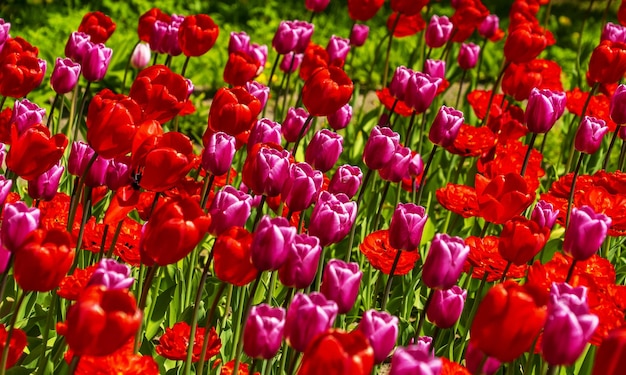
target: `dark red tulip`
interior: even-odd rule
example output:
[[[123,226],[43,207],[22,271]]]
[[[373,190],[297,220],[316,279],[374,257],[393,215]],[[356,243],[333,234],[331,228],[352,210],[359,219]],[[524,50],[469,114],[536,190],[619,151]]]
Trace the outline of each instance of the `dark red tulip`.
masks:
[[[348,10],[350,18],[354,20],[362,21],[366,21],[370,19],[375,16],[379,9],[383,6],[384,0],[348,0]]]
[[[7,97],[20,98],[25,96],[34,89],[42,82],[45,72],[45,61],[26,53],[11,53],[0,59],[0,95]]]
[[[116,25],[110,17],[99,11],[95,11],[85,14],[78,28],[78,32],[82,32],[90,36],[91,42],[95,44],[101,43],[105,43],[116,29]]]
[[[545,245],[548,239],[550,231],[548,227],[541,227],[535,222],[522,217],[516,217],[504,223],[503,229],[501,233],[498,245],[498,250],[501,256],[506,260],[518,266],[524,265],[534,258]]]
[[[366,375],[371,373],[374,365],[374,351],[365,335],[359,330],[348,332],[337,329],[331,329],[317,336],[308,346],[303,356],[301,367],[297,374],[304,375],[340,375],[344,374],[361,375]]]
[[[548,39],[543,31],[539,26],[528,23],[525,23],[515,28],[506,39],[504,47],[504,54],[507,61],[514,63],[523,63],[531,61],[539,55],[548,45]]]

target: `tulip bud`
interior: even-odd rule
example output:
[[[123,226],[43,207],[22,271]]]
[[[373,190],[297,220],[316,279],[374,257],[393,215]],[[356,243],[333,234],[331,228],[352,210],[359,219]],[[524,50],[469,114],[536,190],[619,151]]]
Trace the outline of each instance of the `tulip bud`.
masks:
[[[247,147],[249,153],[251,149],[255,144],[262,143],[269,143],[280,144],[282,139],[281,138],[281,130],[282,126],[278,123],[266,118],[262,118],[257,121],[251,130],[248,140]]]
[[[383,168],[379,169],[379,173],[382,179],[393,182],[400,182],[404,179],[410,177],[409,172],[409,166],[412,160],[412,151],[407,147],[403,147],[398,145],[398,146],[393,154],[391,159]]]
[[[422,174],[424,170],[424,164],[422,159],[420,155],[416,152],[412,151],[412,155],[409,164],[409,175],[412,177],[416,177]]]
[[[257,195],[264,194],[271,197],[279,195],[286,180],[288,173],[290,161],[289,159],[290,155],[288,151],[270,147],[268,144],[256,144],[248,155],[244,164],[242,175],[243,182]]]
[[[295,46],[294,52],[297,54],[303,54],[311,42],[312,35],[314,31],[314,25],[310,23],[304,21],[300,21],[296,20],[297,21],[293,21],[299,35],[296,47]]]
[[[389,229],[389,241],[391,246],[398,250],[414,251],[418,249],[420,245],[424,228],[428,218],[424,207],[418,206],[412,203],[403,204],[399,202],[392,216]]]
[[[389,93],[399,100],[404,100],[407,89],[408,81],[415,73],[414,71],[410,69],[403,66],[396,67],[396,69],[389,85]]]
[[[233,158],[236,151],[236,138],[230,135],[222,132],[212,133],[205,145],[205,148],[202,154],[202,167],[207,171],[216,176],[221,176],[228,172],[232,163]]]
[[[286,260],[289,249],[296,234],[296,228],[290,226],[288,220],[282,217],[271,218],[266,215],[260,220],[254,233],[251,248],[251,258],[254,265],[259,271],[273,270],[278,270]]]
[[[299,30],[299,26],[292,21],[281,21],[275,34],[272,41],[272,45],[278,54],[282,55],[287,54],[293,52],[298,44],[298,40],[301,34]]]
[[[98,155],[95,160],[90,167],[85,176],[85,185],[92,187],[97,187],[105,185],[106,181],[107,172],[109,165],[110,161]],[[89,163],[89,160],[86,161]]]
[[[583,153],[593,154],[600,148],[603,136],[607,133],[609,129],[604,120],[592,117],[585,116],[580,125],[575,137],[575,149]]]
[[[611,98],[610,107],[610,117],[616,124],[621,125],[626,124],[626,85],[620,84],[616,89]]]
[[[344,63],[350,50],[350,43],[349,39],[343,38],[333,35],[329,40],[326,50],[329,56],[329,61],[332,63],[338,61]]]
[[[209,228],[209,233],[218,236],[231,227],[244,227],[246,222],[250,215],[251,209],[252,197],[242,191],[238,190],[231,186],[227,185],[216,193],[212,201],[208,211],[212,219]]]
[[[494,14],[490,14],[482,21],[478,28],[478,32],[480,36],[488,39],[492,37],[497,33],[499,26],[499,17]]]
[[[135,281],[131,274],[129,266],[125,264],[117,262],[115,259],[105,258],[99,262],[97,267],[87,284],[88,286],[95,285],[104,285],[108,290],[123,289],[129,289]]]
[[[296,54],[293,53],[284,55],[282,59],[279,67],[281,71],[287,74],[296,72],[302,62],[303,58],[303,54]]]
[[[349,123],[352,117],[352,106],[348,103],[342,107],[335,113],[327,117],[328,122],[331,127],[335,130],[339,130],[345,128]]]
[[[444,329],[452,327],[458,320],[462,314],[467,294],[467,291],[455,285],[452,288],[444,290],[434,290],[432,300],[428,308],[427,313],[428,319],[438,327]]]
[[[16,100],[13,107],[12,116],[9,123],[15,124],[18,130],[18,134],[22,134],[27,129],[34,125],[42,123],[43,119],[46,114],[46,110],[33,103],[26,99],[21,100]]]
[[[245,54],[249,51],[250,47],[250,37],[247,33],[242,31],[243,32],[231,32],[230,35],[228,47],[228,52],[229,54],[237,52],[241,52]]]
[[[389,163],[393,156],[398,146],[400,137],[399,134],[386,127],[375,126],[372,130],[364,148],[363,155],[363,159],[368,168],[375,170],[381,169]]]
[[[2,245],[7,249],[12,252],[18,251],[26,238],[31,232],[38,228],[40,219],[40,210],[36,208],[29,208],[23,201],[16,201],[18,202],[5,204],[3,212],[3,219],[0,228],[0,236],[2,241]]]
[[[431,18],[429,23],[426,28],[424,37],[426,42],[427,46],[431,48],[438,48],[443,46],[448,40],[452,32],[454,26],[447,16],[443,16],[433,15]]]
[[[68,173],[75,176],[82,176],[85,172],[87,166],[90,160],[93,156],[95,152],[88,144],[80,141],[74,141],[71,146],[71,149],[68,161]]]
[[[56,164],[49,170],[45,172],[34,180],[28,181],[28,193],[31,198],[47,201],[52,200],[56,194],[58,189],[60,180],[65,169],[62,165]]]
[[[143,69],[150,63],[151,53],[149,45],[142,43],[138,43],[134,49],[131,58],[130,62],[132,67],[136,69]]]
[[[358,294],[360,283],[363,273],[359,268],[358,263],[347,263],[338,259],[331,259],[327,264],[324,270],[322,282],[320,289],[321,293],[328,299],[336,302],[338,306],[338,313],[344,314],[350,311],[354,305]]]
[[[578,261],[583,261],[589,258],[598,251],[605,239],[612,222],[611,218],[602,213],[595,213],[591,207],[587,206],[583,206],[579,208],[574,207],[571,213],[569,225],[565,232],[563,247],[564,252]]]
[[[439,87],[443,79],[433,77],[421,72],[417,72],[412,75],[408,81],[404,100],[408,106],[418,113],[423,113],[430,106],[436,95]]]
[[[80,32],[72,32],[69,37],[65,47],[65,56],[77,62],[82,65],[84,57],[87,52],[93,45],[88,34]]]
[[[249,93],[253,96],[257,98],[261,104],[261,108],[264,108],[266,104],[269,97],[270,92],[270,88],[256,81],[248,81],[244,86]]]
[[[113,191],[118,189],[131,183],[130,168],[129,164],[121,160],[110,159],[106,170],[105,183],[108,188]]]
[[[374,360],[375,364],[379,364],[383,362],[395,347],[398,335],[398,318],[385,311],[367,310],[363,314],[362,318],[357,328],[360,331],[367,337],[374,351]]]
[[[530,94],[525,114],[525,120],[529,130],[534,133],[546,133],[552,128],[555,122],[564,114],[566,98],[565,93],[549,90],[540,90],[533,88]]]
[[[249,357],[256,358],[269,359],[275,356],[280,348],[284,332],[286,311],[282,308],[274,308],[266,304],[261,304],[251,308],[243,333],[243,350]]]
[[[0,53],[6,41],[10,38],[10,33],[9,35],[11,24],[8,22],[6,22],[2,19],[0,19]]]
[[[354,196],[360,187],[363,176],[361,169],[357,166],[343,165],[338,168],[330,182],[328,188],[328,192],[334,194],[345,193],[350,199]]]
[[[328,5],[330,1],[331,0],[305,0],[305,8],[310,11],[312,12],[316,12],[318,13],[324,11]]]
[[[353,83],[344,70],[332,65],[330,67],[316,69],[306,80],[302,89],[302,103],[309,113],[313,116],[328,116],[333,114],[349,102],[353,92]]]
[[[58,57],[56,61],[50,80],[51,85],[54,91],[58,94],[65,94],[73,90],[77,83],[81,72],[81,67],[79,63],[75,62],[68,58],[62,58]]]
[[[450,107],[442,106],[439,111],[431,127],[429,134],[429,138],[433,144],[440,146],[445,148],[451,146],[458,135],[460,129],[464,122],[464,117],[462,112]]]
[[[289,249],[286,261],[278,271],[278,275],[279,279],[283,285],[297,289],[303,289],[307,287],[312,283],[317,272],[319,261],[322,251],[318,237],[302,234],[296,234],[292,243]]]
[[[292,143],[296,141],[299,134],[309,115],[309,113],[303,108],[295,108],[291,107],[288,110],[285,120],[283,121],[281,130],[285,139],[289,142]],[[305,135],[310,127],[311,122],[310,121],[305,130],[303,131]]]
[[[309,234],[318,237],[322,246],[327,246],[333,243],[338,243],[349,233],[356,218],[357,207],[356,202],[350,201],[348,197],[344,194],[340,194],[334,195],[326,191],[322,191],[311,215],[309,227]]]
[[[462,43],[459,52],[457,60],[460,68],[462,69],[467,70],[474,68],[476,66],[480,53],[480,46],[473,43]]]
[[[552,204],[542,200],[537,202],[537,203],[531,214],[531,220],[537,223],[540,227],[544,227],[552,229],[558,217],[559,211],[558,209],[554,209]]]
[[[455,285],[462,271],[463,265],[469,253],[469,248],[460,237],[452,237],[447,234],[437,233],[432,241],[431,246],[423,266],[422,277],[424,284],[433,289],[448,289]]]
[[[529,220],[522,216],[511,219],[505,222],[502,230],[498,244],[498,250],[500,254],[506,261],[511,262],[516,265],[521,266],[531,261],[541,250],[545,245],[549,236],[549,229],[545,227],[541,227],[534,221]]]
[[[424,65],[424,73],[429,75],[432,77],[444,79],[446,71],[446,61],[442,60],[427,59]]]
[[[289,172],[281,193],[282,198],[291,212],[298,212],[307,209],[316,199],[322,187],[323,181],[323,174],[320,170],[315,170],[307,163],[294,163],[289,166]]]
[[[318,170],[322,172],[326,172],[334,166],[343,150],[343,137],[335,132],[325,129],[323,129],[315,133],[315,134],[308,145],[305,152],[305,161]]]
[[[82,73],[86,80],[92,82],[99,81],[103,79],[108,69],[108,68],[113,50],[101,43],[100,44],[96,44],[87,50],[81,63],[82,67]]]
[[[259,67],[256,72],[256,76],[262,73],[267,62],[268,50],[267,45],[260,45],[255,43],[251,43],[248,53],[251,57],[259,63]]]
[[[285,324],[284,336],[287,342],[294,349],[301,352],[305,350],[310,342],[318,335],[332,327],[338,312],[336,303],[325,298],[323,294],[315,292],[308,295],[298,293],[294,296],[288,309]]]
[[[604,25],[601,36],[601,41],[606,40],[610,40],[608,41],[615,42],[626,43],[626,27],[618,24],[615,24],[611,22],[608,22]]]
[[[389,375],[432,374],[439,374],[442,369],[442,361],[431,353],[431,351],[423,345],[416,345],[418,344],[405,347],[398,347],[392,357]]]
[[[351,45],[359,47],[363,45],[367,39],[369,32],[369,27],[364,24],[359,24],[355,23],[351,29],[350,38],[349,37]]]

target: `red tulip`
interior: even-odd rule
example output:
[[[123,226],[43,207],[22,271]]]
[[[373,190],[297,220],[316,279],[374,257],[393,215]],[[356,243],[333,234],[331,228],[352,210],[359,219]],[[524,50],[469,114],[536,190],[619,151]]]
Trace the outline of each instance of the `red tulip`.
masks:
[[[19,135],[15,124],[11,129],[11,146],[6,159],[7,167],[25,180],[33,180],[50,169],[54,165],[58,163],[62,156],[68,143],[66,136],[62,134],[57,134],[51,137],[50,132],[44,125],[38,124],[29,128]]]
[[[237,286],[242,286],[248,284],[256,278],[258,272],[251,259],[251,252],[252,234],[242,227],[233,227],[221,233],[217,238],[214,247],[214,263],[215,275],[221,280]]]
[[[383,6],[384,0],[348,0],[348,10],[350,18],[354,20],[366,21],[370,19],[375,16],[379,9]]]
[[[7,97],[20,98],[25,96],[37,87],[42,82],[45,72],[45,61],[39,59],[35,56],[25,53],[11,53],[0,59],[0,95]],[[6,42],[4,49],[7,49]]]
[[[5,366],[5,369],[8,369],[14,366],[21,356],[24,350],[27,345],[27,337],[24,331],[18,328],[14,328],[12,334],[9,345],[8,355]],[[0,350],[3,350],[6,344],[7,334],[8,333],[3,323],[0,327]]]
[[[626,327],[623,326],[610,332],[608,336],[604,339],[597,352],[592,375],[618,375],[623,373],[624,368],[626,368]]]
[[[229,58],[225,66],[223,76],[224,81],[232,86],[242,86],[256,77],[260,64],[254,57],[246,53],[239,51],[237,51],[229,54]]]
[[[539,26],[528,23],[517,26],[514,30],[513,30],[505,41],[504,50],[505,57],[508,62],[517,63],[523,63],[531,61],[539,55],[548,45],[548,40],[544,32]]]
[[[19,250],[14,253],[14,276],[19,286],[26,291],[34,291],[47,292],[57,287],[72,265],[75,256],[75,252],[71,245],[71,236],[67,231],[59,229],[52,229],[48,230],[38,229],[29,234],[24,241]]]
[[[597,82],[605,84],[613,84],[617,82],[623,77],[626,72],[626,44],[618,42],[612,42],[609,40],[604,40],[592,53],[589,64],[588,74],[588,79],[592,82]]]
[[[330,58],[325,48],[312,42],[306,47],[306,48],[302,57],[299,74],[300,78],[305,81],[319,68],[325,68],[329,66]]]
[[[353,91],[353,83],[347,75],[342,69],[335,67],[321,68],[315,71],[306,81],[302,90],[302,102],[311,115],[316,116],[329,116],[335,113],[342,107],[349,102]]]
[[[194,56],[200,56],[206,53],[214,46],[219,34],[219,29],[211,17],[205,14],[198,14],[185,17],[182,23],[179,27],[178,36],[179,43],[184,55],[189,57]]]
[[[220,131],[235,136],[250,130],[256,121],[256,119],[261,110],[261,102],[242,87],[236,87],[231,89],[227,88],[222,88],[218,90],[213,99],[208,118],[208,128],[203,137],[203,143],[206,147],[206,142],[210,136],[211,132],[216,132]]]
[[[171,17],[157,8],[152,8],[140,16],[138,24],[138,35],[140,40],[144,42],[149,43],[154,29],[154,23],[157,21],[161,21],[167,24],[171,24]]]
[[[0,52],[0,61],[1,61],[11,54],[16,53],[27,56],[38,57],[39,52],[38,48],[34,46],[24,39],[20,37],[16,37],[14,38],[8,38],[5,42]]]
[[[85,14],[78,28],[78,32],[82,32],[90,36],[90,41],[95,44],[101,43],[105,43],[116,29],[116,25],[110,17],[99,11],[95,11]]]
[[[341,375],[345,374],[358,375],[366,375],[371,373],[374,363],[374,352],[368,340],[360,330],[355,330],[349,333],[339,329],[331,329],[317,336],[308,346],[304,353],[300,370],[298,372],[299,375]]]
[[[107,289],[102,285],[96,285],[83,290],[78,299],[67,311],[66,321],[62,323],[57,323],[57,332],[65,337],[67,343],[75,355],[102,356],[111,354],[123,346],[130,338],[134,336],[141,325],[142,313],[137,307],[134,295],[127,290],[119,289],[115,290]]]
[[[490,222],[497,224],[502,224],[520,213],[531,204],[534,199],[534,193],[529,189],[525,180],[518,173],[509,173],[505,175],[499,175],[490,180],[479,174],[476,175],[476,190],[479,209],[479,216]]]
[[[390,6],[393,11],[396,12],[402,13],[403,15],[410,16],[417,14],[421,12],[422,8],[428,4],[429,0],[391,0]]]
[[[501,256],[506,260],[516,265],[521,266],[529,262],[545,245],[548,239],[550,233],[550,229],[546,227],[541,227],[535,222],[522,217],[516,217],[504,223],[503,229],[501,233],[498,245],[498,250]]]

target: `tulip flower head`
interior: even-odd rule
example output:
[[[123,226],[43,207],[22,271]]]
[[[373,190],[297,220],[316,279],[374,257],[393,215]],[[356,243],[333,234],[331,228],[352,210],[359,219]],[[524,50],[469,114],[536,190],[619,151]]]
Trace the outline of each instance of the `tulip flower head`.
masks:
[[[428,218],[424,207],[409,203],[403,204],[399,202],[392,216],[389,231],[389,239],[391,246],[398,250],[413,251],[418,250],[422,238],[422,234]]]
[[[296,234],[289,248],[287,258],[285,262],[278,271],[279,280],[286,286],[298,289],[303,289],[307,287],[312,283],[317,272],[320,257],[322,253],[319,238],[302,233],[304,234]]]
[[[367,337],[374,351],[374,360],[376,364],[382,363],[395,347],[398,335],[398,318],[385,311],[368,310],[363,313],[362,318],[357,328],[360,331]]]
[[[327,300],[323,294],[315,292],[309,295],[298,293],[294,296],[287,311],[284,334],[287,342],[294,349],[301,352],[305,350],[309,344],[316,336],[332,327],[338,312],[337,305],[334,301]]]
[[[324,270],[322,282],[320,290],[324,296],[328,299],[336,302],[338,307],[338,313],[344,314],[350,311],[356,301],[358,294],[360,283],[363,273],[359,268],[358,263],[347,263],[338,259],[331,259],[327,264]]]
[[[450,107],[442,106],[439,111],[431,127],[429,134],[429,138],[434,144],[445,148],[451,146],[458,135],[460,129],[464,122],[464,117],[462,112]]]
[[[564,252],[578,261],[582,261],[588,259],[599,250],[606,237],[612,222],[611,218],[602,213],[595,213],[591,207],[587,206],[583,206],[579,208],[574,207],[571,213],[569,226],[566,229],[563,247]]]
[[[429,24],[427,25],[424,37],[427,45],[431,48],[437,48],[441,47],[446,44],[451,35],[454,26],[450,20],[447,16],[443,16],[433,15],[430,20]]]
[[[431,375],[440,374],[442,367],[442,361],[429,351],[429,345],[414,344],[406,347],[401,347],[397,348],[392,357],[389,375],[426,374]]]
[[[52,87],[55,92],[59,94],[65,94],[73,90],[79,78],[81,70],[81,66],[78,62],[74,62],[68,58],[60,58],[59,56],[56,60],[50,81]]]
[[[566,100],[565,93],[545,89],[541,90],[533,88],[528,99],[528,103],[525,114],[525,120],[529,130],[534,133],[547,133],[564,113]]]
[[[367,339],[361,331],[355,330],[348,332],[338,329],[330,329],[316,337],[309,345],[304,353],[301,366],[298,372],[299,375],[335,374],[369,375],[372,371],[374,362],[374,352]]]
[[[452,237],[446,234],[437,233],[433,239],[427,256],[423,266],[422,277],[424,282],[429,288],[436,289],[448,289],[455,285],[462,271],[463,265],[469,253],[469,246],[459,237]]]
[[[243,337],[243,349],[246,354],[253,358],[258,358],[269,359],[275,356],[281,346],[284,331],[286,311],[282,308],[274,308],[265,304],[261,304],[251,308],[244,330]]]
[[[98,266],[87,283],[87,285],[103,285],[108,289],[129,289],[135,281],[131,275],[131,271],[128,265],[122,263],[118,263],[115,259],[105,258],[98,263]]]
[[[341,193],[345,194],[350,198],[356,194],[360,187],[363,176],[361,169],[357,166],[343,165],[337,169],[330,182],[327,190],[333,194],[337,194]]]
[[[259,271],[273,270],[277,270],[283,265],[287,258],[289,248],[296,234],[296,228],[290,226],[288,220],[282,217],[271,218],[266,215],[261,218],[253,235],[253,239],[251,247],[251,252],[252,262]]]
[[[319,237],[322,246],[327,246],[333,243],[338,243],[348,234],[354,223],[357,209],[356,202],[350,200],[347,195],[340,193],[335,195],[326,191],[322,191],[312,213],[309,228],[309,234]]]
[[[350,36],[350,44],[358,47],[363,45],[367,39],[369,32],[369,27],[364,24],[359,24],[355,23],[351,31]]]
[[[467,294],[467,291],[455,285],[451,288],[446,290],[435,290],[430,304],[428,307],[427,313],[428,319],[434,323],[438,327],[444,329],[452,327],[457,322],[460,317],[464,307]]]
[[[476,66],[480,53],[480,46],[473,43],[462,43],[459,52],[458,56],[457,61],[459,65],[462,69],[467,70],[474,68]]]

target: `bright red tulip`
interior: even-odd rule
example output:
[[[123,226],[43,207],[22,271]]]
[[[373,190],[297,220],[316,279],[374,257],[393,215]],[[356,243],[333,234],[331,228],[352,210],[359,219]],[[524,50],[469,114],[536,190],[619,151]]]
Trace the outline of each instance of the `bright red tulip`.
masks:
[[[235,136],[251,129],[255,122],[257,117],[261,110],[261,102],[242,87],[236,87],[231,89],[227,88],[222,88],[218,90],[213,99],[208,118],[208,128],[203,137],[203,144],[205,145],[212,132],[216,132],[220,131]]]
[[[7,167],[25,180],[33,180],[48,170],[60,160],[68,143],[66,136],[62,134],[57,134],[50,137],[50,131],[44,125],[38,124],[18,135],[17,126],[12,126],[11,131],[11,146],[6,159]]]
[[[90,41],[95,44],[101,43],[105,43],[116,29],[116,25],[110,17],[99,11],[95,11],[85,14],[78,28],[78,32],[83,32],[90,36]]]
[[[4,57],[0,58],[0,95],[7,97],[18,98],[24,97],[38,86],[42,82],[45,72],[45,60],[41,60],[35,56],[25,53],[12,53]],[[7,49],[6,44],[3,49]]]
[[[476,175],[476,188],[479,210],[479,215],[487,221],[497,224],[502,224],[508,220],[519,214],[533,202],[534,198],[534,192],[530,191],[526,182],[518,173],[509,173],[505,175],[499,175],[490,180],[479,174]]]
[[[229,58],[224,68],[223,78],[225,82],[233,86],[242,86],[256,77],[260,65],[258,60],[257,60],[252,56],[246,53],[239,51],[237,51],[229,54]]]
[[[428,4],[429,0],[391,0],[390,5],[392,10],[396,12],[402,13],[403,15],[410,16],[417,14],[421,12],[422,8]]]
[[[205,14],[198,14],[185,17],[182,23],[179,27],[178,36],[179,43],[184,55],[189,57],[194,56],[201,56],[210,50],[214,45],[219,35],[219,28],[210,16]]]
[[[149,43],[154,29],[154,23],[157,21],[161,21],[167,24],[171,24],[171,17],[157,8],[152,8],[140,16],[138,24],[138,35],[140,40],[144,42]]]
[[[375,16],[379,9],[383,6],[384,0],[348,0],[348,10],[350,18],[356,21],[366,21],[370,19]]]
[[[516,217],[504,223],[504,226],[498,244],[498,250],[501,256],[506,260],[516,265],[521,266],[532,260],[534,256],[538,254],[545,245],[549,237],[550,229],[546,227],[541,227],[535,222],[522,217]]]
[[[349,77],[342,69],[335,67],[321,68],[315,71],[306,81],[302,90],[302,102],[310,114],[314,116],[329,116],[335,113],[342,107],[349,102],[353,91],[353,84]]]
[[[242,227],[233,227],[221,233],[217,238],[214,247],[214,263],[215,275],[221,280],[237,286],[242,286],[248,284],[256,278],[258,272],[251,259],[251,252],[252,234]]]
[[[8,357],[5,365],[5,369],[8,369],[14,366],[21,356],[24,350],[27,345],[27,337],[24,331],[18,328],[14,328],[12,334],[9,345]],[[7,331],[3,323],[0,327],[0,350],[3,350],[5,346],[7,337]]]
[[[349,333],[345,331],[337,329],[331,329],[317,336],[308,346],[304,353],[300,370],[298,372],[299,375],[341,375],[345,374],[358,375],[366,375],[371,373],[374,363],[374,352],[368,340],[360,330],[355,330]]]
[[[612,42],[608,40],[604,40],[592,53],[589,64],[588,74],[588,80],[594,83],[613,84],[617,82],[623,77],[626,72],[626,44],[618,42]]]
[[[523,63],[531,61],[539,55],[548,45],[548,40],[544,32],[539,26],[526,23],[515,28],[506,39],[504,47],[504,54],[507,61],[514,63]]]

